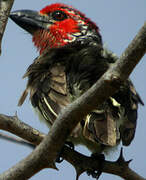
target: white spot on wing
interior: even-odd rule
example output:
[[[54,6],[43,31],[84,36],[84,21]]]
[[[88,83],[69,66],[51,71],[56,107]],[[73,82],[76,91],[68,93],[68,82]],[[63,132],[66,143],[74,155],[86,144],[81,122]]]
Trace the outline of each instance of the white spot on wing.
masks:
[[[110,98],[112,102],[113,106],[118,107],[122,106],[113,98],[111,96]]]

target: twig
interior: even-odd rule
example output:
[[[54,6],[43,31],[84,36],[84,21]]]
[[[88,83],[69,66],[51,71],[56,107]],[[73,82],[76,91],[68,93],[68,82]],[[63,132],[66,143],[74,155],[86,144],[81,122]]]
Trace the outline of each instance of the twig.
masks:
[[[20,138],[15,137],[2,133],[0,133],[0,139],[6,140],[16,144],[22,145],[32,148],[36,147],[31,143],[27,141]]]
[[[2,38],[4,33],[8,18],[9,14],[13,4],[14,0],[0,0],[0,56],[1,54],[1,48]]]
[[[33,144],[37,145],[41,142],[45,135],[40,132],[37,130],[33,128],[32,128],[28,125],[18,119],[17,115],[13,116],[9,116],[3,115],[1,113],[0,118],[0,129],[7,131],[16,135],[28,141]]]

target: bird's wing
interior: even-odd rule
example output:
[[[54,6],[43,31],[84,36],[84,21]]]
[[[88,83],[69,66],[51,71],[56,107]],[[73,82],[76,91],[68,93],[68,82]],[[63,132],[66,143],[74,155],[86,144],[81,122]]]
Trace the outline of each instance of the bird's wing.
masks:
[[[40,111],[44,114],[44,118],[48,121],[48,118],[51,122],[51,126],[57,117],[62,108],[63,108],[68,105],[69,101],[66,84],[66,75],[64,70],[64,66],[58,65],[55,66],[51,68],[50,69],[50,73],[49,78],[48,78],[43,82],[43,86],[41,88],[41,92],[42,90],[41,96],[39,99],[38,107]],[[44,87],[45,89],[42,88]]]
[[[84,130],[83,131],[83,135],[88,139],[94,142],[99,142],[105,145],[110,146],[115,146],[119,140],[122,140],[122,144],[126,146],[130,144],[134,137],[137,123],[137,115],[138,105],[139,103],[143,105],[144,105],[140,97],[136,91],[131,81],[128,79],[125,83],[114,96],[109,98],[100,108],[100,109],[94,111],[89,114],[85,120]]]
[[[48,69],[46,73],[42,73],[39,78],[37,75],[30,79],[31,75],[31,74],[34,70],[35,64],[33,66],[29,67],[28,72],[24,75],[29,77],[28,85],[26,89],[23,93],[19,101],[18,105],[22,105],[28,93],[29,90],[30,92],[30,98],[33,106],[38,108],[45,119],[47,121],[52,125],[57,116],[61,109],[65,107],[69,102],[69,99],[67,94],[66,81],[66,76],[64,70],[64,66],[58,65],[52,67]]]
[[[128,146],[134,138],[137,124],[138,112],[138,104],[144,105],[143,101],[142,100],[137,92],[134,87],[134,86],[130,80],[127,80],[125,87],[127,87],[127,89],[123,95],[126,97],[121,99],[124,99],[120,102],[125,108],[125,117],[126,117],[124,122],[120,127],[120,133],[123,145]]]
[[[119,118],[118,113],[118,107],[114,107],[113,109],[106,103],[104,103],[100,109],[92,111],[89,115],[88,114],[85,120],[85,123],[83,131],[83,135],[88,139],[93,142],[97,142],[103,144],[107,146],[114,146],[116,145],[118,140],[120,139],[119,134],[117,130],[117,119]],[[117,114],[116,112],[117,110]],[[112,103],[111,104],[112,106]]]

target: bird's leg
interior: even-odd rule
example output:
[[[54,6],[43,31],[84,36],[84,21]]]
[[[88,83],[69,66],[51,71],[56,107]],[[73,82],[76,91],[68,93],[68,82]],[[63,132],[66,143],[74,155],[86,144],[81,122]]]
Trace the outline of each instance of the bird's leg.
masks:
[[[87,171],[87,175],[90,176],[90,175],[94,178],[99,179],[99,178],[102,173],[103,166],[103,162],[105,159],[105,158],[104,154],[93,153],[91,156],[91,158],[96,159],[99,161],[100,165],[98,169],[99,170],[91,170]]]
[[[65,159],[62,158],[62,154],[64,150],[64,145],[63,147],[59,153],[56,159],[57,164],[58,163],[60,163]],[[74,144],[72,142],[68,141],[67,142],[66,140],[65,145],[72,149],[74,149]]]

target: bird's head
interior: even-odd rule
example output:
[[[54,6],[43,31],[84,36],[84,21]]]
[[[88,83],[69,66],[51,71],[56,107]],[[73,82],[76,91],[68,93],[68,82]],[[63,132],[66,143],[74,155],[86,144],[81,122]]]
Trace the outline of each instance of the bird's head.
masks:
[[[15,11],[10,14],[10,17],[13,21],[32,35],[34,44],[40,52],[40,55],[45,49],[50,48],[54,48],[61,47],[74,42],[79,41],[83,41],[86,39],[91,38],[99,43],[101,43],[101,37],[99,33],[99,30],[95,23],[94,23],[82,13],[70,6],[63,4],[58,3],[47,6],[38,12],[37,11],[25,10],[21,10]]]

